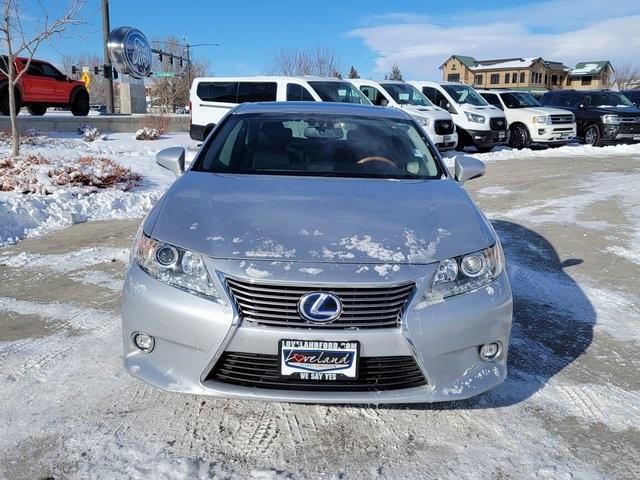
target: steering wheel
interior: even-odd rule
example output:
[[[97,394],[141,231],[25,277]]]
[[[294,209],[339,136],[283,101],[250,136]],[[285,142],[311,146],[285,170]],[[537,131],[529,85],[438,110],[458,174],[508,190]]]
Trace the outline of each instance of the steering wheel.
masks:
[[[392,161],[385,157],[379,156],[371,156],[360,159],[356,163],[360,165],[369,163],[370,162],[378,162],[383,163],[397,169],[398,168],[396,164]]]

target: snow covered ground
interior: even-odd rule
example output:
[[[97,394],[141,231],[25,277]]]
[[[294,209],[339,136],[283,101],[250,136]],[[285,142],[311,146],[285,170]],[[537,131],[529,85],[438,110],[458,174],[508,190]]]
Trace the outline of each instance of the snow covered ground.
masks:
[[[191,149],[186,156],[192,159],[196,143],[190,140],[187,134],[169,134],[156,141],[134,141],[132,133],[108,134],[107,140],[84,141],[80,135],[61,135],[54,137],[35,137],[32,142],[21,146],[21,155],[40,155],[52,159],[75,159],[89,155],[109,158],[142,175],[142,184],[131,190],[104,189],[93,194],[89,188],[59,188],[51,195],[25,195],[13,192],[0,192],[0,246],[14,243],[22,238],[39,235],[83,221],[142,217],[172,182],[175,178],[169,171],[159,168],[155,163],[155,154],[163,148],[179,145]],[[6,143],[0,143],[0,159],[8,154],[10,146]]]
[[[374,479],[635,479],[640,462],[640,297],[640,145],[595,149],[576,145],[548,150],[498,151],[482,155],[464,152],[488,162],[487,175],[464,185],[492,221],[504,244],[515,301],[508,379],[499,388],[465,402],[389,407],[301,405],[222,400],[161,392],[129,377],[122,369],[119,289],[137,219],[174,178],[153,164],[156,150],[175,144],[194,146],[184,134],[156,142],[135,142],[125,133],[87,145],[74,138],[51,139],[49,147],[26,147],[55,155],[95,154],[109,156],[145,176],[140,188],[118,194],[130,199],[112,210],[106,191],[79,200],[68,192],[59,201],[7,193],[0,200],[0,228],[5,228],[6,205],[14,205],[22,213],[6,237],[32,237],[0,250],[0,440],[0,479],[86,478],[183,479]],[[108,222],[89,222],[65,228],[77,221],[104,218]]]

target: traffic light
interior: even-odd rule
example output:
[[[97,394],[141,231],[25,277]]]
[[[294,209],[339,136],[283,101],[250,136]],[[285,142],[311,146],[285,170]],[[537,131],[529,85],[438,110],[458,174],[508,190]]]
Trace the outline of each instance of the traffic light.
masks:
[[[160,52],[158,54],[158,59],[161,64],[163,61],[163,54],[164,53]]]
[[[184,58],[180,57],[180,68],[183,68],[183,59]]]
[[[94,74],[97,75],[99,74],[100,70],[101,69],[97,66],[94,66]]]
[[[103,68],[104,78],[108,79],[112,77],[112,71],[113,69],[111,65],[106,65],[106,64],[101,68]]]
[[[71,69],[72,75],[76,75],[77,73],[77,68],[76,66],[72,66]]]
[[[174,59],[173,55],[170,55],[169,58],[169,62],[172,67],[174,63]]]

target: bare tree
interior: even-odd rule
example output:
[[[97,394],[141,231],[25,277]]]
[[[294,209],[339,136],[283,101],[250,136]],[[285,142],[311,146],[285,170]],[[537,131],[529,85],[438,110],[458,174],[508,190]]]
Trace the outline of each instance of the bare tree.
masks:
[[[611,85],[619,90],[626,90],[640,86],[640,68],[630,63],[623,63],[625,64],[618,65],[612,75],[610,81]]]
[[[189,101],[189,93],[190,85],[188,84],[187,73],[186,53],[178,40],[172,36],[165,39],[153,41],[154,47],[170,54],[183,57],[182,63],[175,56],[172,61],[170,56],[163,56],[162,62],[154,56],[153,72],[161,73],[168,75],[154,78],[150,89],[152,106],[160,107],[163,112],[175,112],[177,107],[184,107]],[[208,62],[191,58],[191,77],[206,76],[210,70]]]
[[[265,69],[265,73],[271,75],[301,76],[308,75],[312,75],[324,77],[329,77],[334,76],[342,70],[340,60],[334,50],[325,46],[317,46],[310,49],[295,49],[284,47],[274,54],[270,62]]]
[[[12,136],[12,157],[19,156],[19,134],[17,123],[16,86],[23,75],[28,69],[34,56],[42,42],[61,36],[67,29],[84,22],[77,18],[85,0],[69,0],[68,4],[59,16],[54,16],[51,12],[51,6],[47,7],[44,3],[38,2],[38,11],[29,11],[29,17],[21,10],[21,4],[19,0],[3,0],[2,7],[2,17],[0,21],[0,46],[3,50],[4,59],[0,63],[0,73],[7,78],[7,92],[0,93],[0,101],[8,101]],[[28,59],[17,72],[16,65],[16,60],[18,56]],[[23,24],[23,18],[34,18],[29,27]]]
[[[97,66],[102,68],[103,60],[101,56],[91,53],[85,52],[77,55],[65,56],[63,60],[63,70],[65,74],[79,80],[82,74],[82,70],[84,67],[88,68],[92,76],[88,91],[92,103],[106,105],[108,97],[108,90],[109,86],[108,81],[102,74],[94,75],[94,68]],[[77,67],[77,73],[73,75],[72,66]],[[118,95],[118,89],[115,89],[114,94]],[[115,103],[118,104],[117,99],[115,99]]]

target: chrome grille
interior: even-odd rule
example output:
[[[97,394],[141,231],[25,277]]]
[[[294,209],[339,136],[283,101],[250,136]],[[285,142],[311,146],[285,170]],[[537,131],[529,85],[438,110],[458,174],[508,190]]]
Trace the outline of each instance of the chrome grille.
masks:
[[[640,117],[622,117],[621,119],[621,123],[628,124],[635,124],[640,123]]]
[[[573,115],[557,114],[559,115],[550,115],[552,124],[556,124],[573,123],[574,121]]]
[[[401,316],[414,288],[414,283],[377,287],[339,287],[324,285],[276,284],[246,282],[226,277],[226,283],[235,301],[243,320],[266,326],[309,328],[391,328],[399,325]],[[319,291],[332,293],[340,298],[343,308],[341,315],[331,323],[323,324],[309,322],[299,316],[297,308],[300,297],[313,291]]]
[[[372,357],[360,357],[358,379],[339,379],[334,381],[304,380],[280,376],[280,368],[278,355],[271,355],[237,352],[224,352],[214,367],[207,376],[206,380],[216,381],[229,384],[267,389],[290,390],[349,391],[376,391],[393,390],[418,387],[426,385],[427,381],[412,356]]]
[[[436,134],[441,135],[448,135],[454,133],[454,126],[453,121],[449,120],[436,120],[434,123],[434,129]]]

